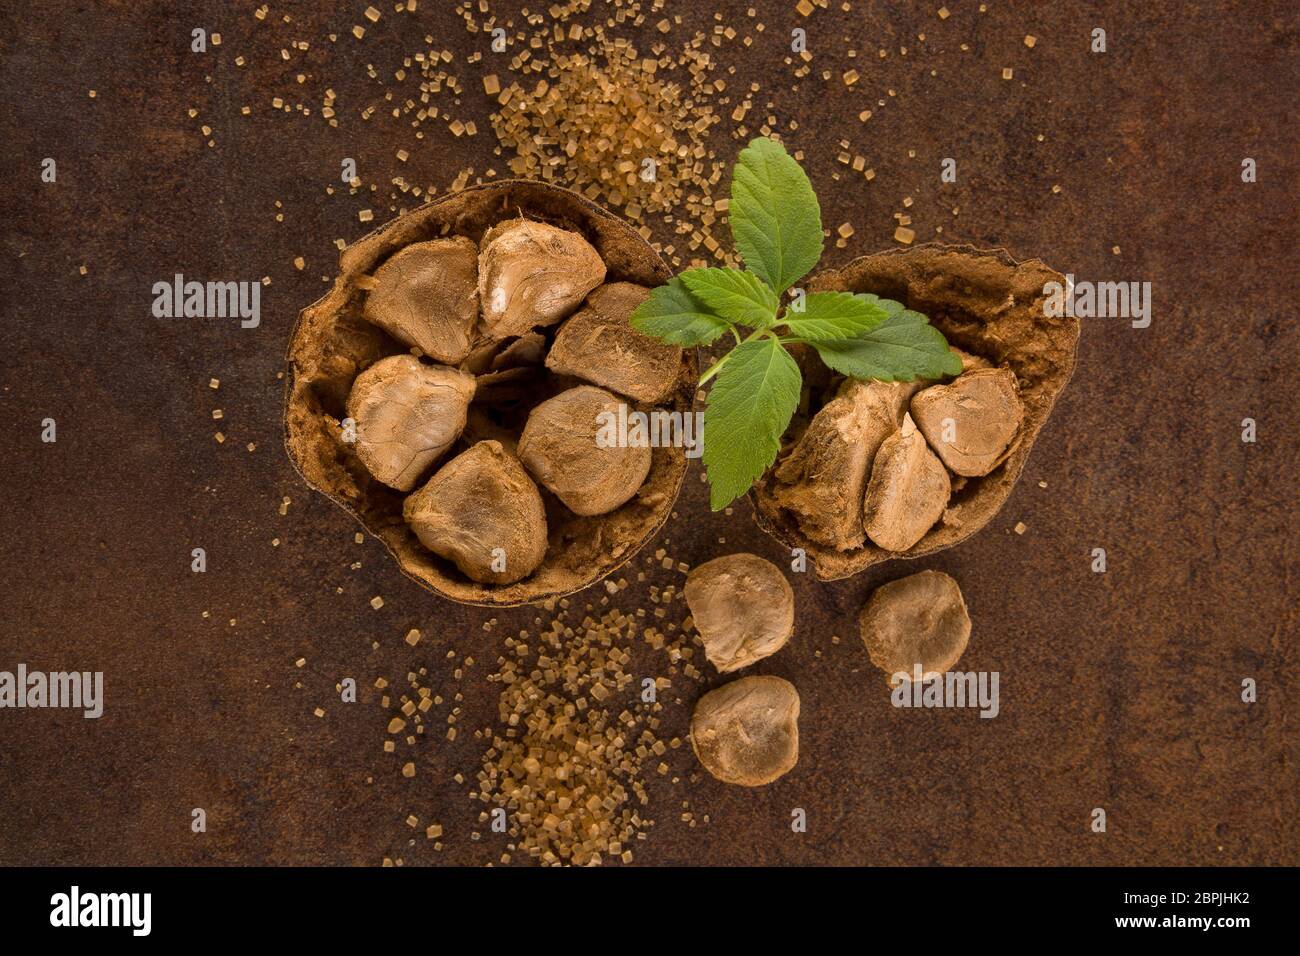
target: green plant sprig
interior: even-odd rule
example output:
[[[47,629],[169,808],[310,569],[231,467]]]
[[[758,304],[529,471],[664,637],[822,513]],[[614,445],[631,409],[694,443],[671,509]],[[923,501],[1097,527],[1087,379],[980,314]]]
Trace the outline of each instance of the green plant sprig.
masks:
[[[853,378],[900,381],[959,374],[962,362],[926,316],[874,295],[832,291],[808,293],[794,286],[816,266],[824,249],[820,207],[807,174],[777,141],[759,137],[742,150],[734,170],[728,212],[735,245],[747,269],[701,268],[687,270],[654,291],[632,316],[633,328],[665,342],[689,347],[709,345],[729,332],[737,344],[702,373],[700,385],[711,382],[704,418],[703,457],[710,486],[710,506],[717,512],[745,493],[776,459],[781,439],[798,405],[802,383],[800,369],[786,347],[797,342],[814,348],[828,367]],[[784,306],[781,297],[793,293]]]

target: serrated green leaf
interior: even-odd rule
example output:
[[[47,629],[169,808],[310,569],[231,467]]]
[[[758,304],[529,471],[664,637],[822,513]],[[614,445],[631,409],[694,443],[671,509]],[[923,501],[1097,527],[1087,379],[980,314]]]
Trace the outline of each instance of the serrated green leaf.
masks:
[[[765,138],[754,139],[741,153],[734,171],[728,213],[736,246],[747,267],[780,294],[813,269],[821,257],[823,241],[819,204],[807,175],[779,143]]]
[[[904,309],[898,311],[872,330],[855,338],[836,341],[810,343],[830,368],[855,378],[891,381],[909,381],[917,378],[932,379],[959,374],[962,368],[960,357],[950,349],[944,337],[921,313]]]
[[[705,418],[703,459],[707,469],[712,511],[720,510],[745,493],[772,463],[779,452],[780,440],[798,404],[802,380],[797,364],[778,341],[767,336],[738,345],[726,358],[708,395]]]
[[[711,343],[728,330],[729,326],[726,320],[714,314],[696,300],[682,284],[679,278],[674,278],[665,285],[655,288],[647,299],[633,311],[631,324],[636,330],[665,342],[689,347]]]
[[[855,295],[870,304],[875,305],[883,309],[888,316],[892,317],[904,311],[905,307],[902,303],[891,299],[885,299],[870,293],[855,293]]]
[[[774,291],[753,273],[729,268],[699,268],[683,272],[679,277],[693,297],[727,320],[752,328],[765,328],[773,322],[779,302]]]
[[[803,311],[787,310],[781,321],[792,334],[807,342],[837,340],[851,338],[864,334],[884,322],[890,313],[876,301],[869,301],[867,297],[846,292],[818,292],[805,296]]]

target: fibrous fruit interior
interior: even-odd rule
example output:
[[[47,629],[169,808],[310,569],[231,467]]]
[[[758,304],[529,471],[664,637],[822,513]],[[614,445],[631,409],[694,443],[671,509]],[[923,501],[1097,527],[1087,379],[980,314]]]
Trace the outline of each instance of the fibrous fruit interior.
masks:
[[[478,277],[484,334],[496,339],[525,334],[533,328],[552,325],[571,314],[589,292],[601,284],[606,274],[605,264],[590,243],[578,233],[527,219],[502,222],[491,229],[483,239],[479,259]]]
[[[632,283],[616,282],[602,285],[588,296],[586,305],[560,327],[546,359],[546,367],[560,374],[572,375],[627,396],[639,402],[654,404],[663,401],[673,390],[682,356],[682,347],[660,342],[633,329],[630,323],[631,314],[649,295],[650,289]]]
[[[863,510],[865,530],[872,543],[891,551],[904,551],[913,546],[941,517],[951,495],[951,481],[943,464],[927,444],[910,415],[905,415],[902,427],[882,443],[873,462]]]
[[[838,550],[860,547],[864,538],[862,507],[871,464],[880,445],[900,427],[907,401],[917,386],[911,383],[867,382],[847,379],[836,396],[820,409],[793,448],[780,460],[771,493],[776,506],[795,515],[803,531],[815,541]]]
[[[457,364],[469,354],[478,311],[477,245],[467,237],[457,236],[414,243],[402,248],[383,263],[373,277],[374,286],[367,295],[364,312],[366,320],[383,329],[400,342],[417,348],[434,360],[446,364]]]
[[[916,396],[912,403],[913,415],[921,431],[947,467],[956,474],[971,477],[984,476],[996,466],[1009,446],[1024,418],[1024,409],[1015,375],[1007,368],[989,368],[967,371],[949,384],[928,388]]]
[[[626,403],[610,392],[593,386],[576,386],[532,408],[518,445],[519,456],[532,475],[576,514],[588,516],[604,514],[617,508],[633,497],[644,482],[651,466],[651,449],[645,444],[612,445],[603,448],[600,438],[604,422],[618,419],[619,407]]]

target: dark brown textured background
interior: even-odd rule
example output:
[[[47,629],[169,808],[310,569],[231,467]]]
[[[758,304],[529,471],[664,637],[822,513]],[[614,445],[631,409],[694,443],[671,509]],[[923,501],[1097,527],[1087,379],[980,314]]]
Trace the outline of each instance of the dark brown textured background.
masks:
[[[789,3],[755,3],[767,31],[716,52],[733,89],[758,81],[782,120],[793,119],[829,228],[849,219],[858,233],[828,264],[891,245],[892,215],[910,194],[918,236],[1004,247],[1085,279],[1152,281],[1155,315],[1150,329],[1085,318],[1077,370],[1005,510],[974,540],[916,565],[895,562],[830,586],[799,577],[797,637],[758,670],[792,678],[803,696],[799,766],[765,790],[657,782],[640,863],[1296,864],[1296,814],[1295,281],[1297,13],[1290,3],[987,4],[905,5],[858,1],[802,19]],[[299,482],[280,446],[278,369],[296,312],[320,295],[337,255],[331,241],[364,234],[356,211],[387,203],[325,191],[350,155],[368,184],[399,174],[444,189],[462,165],[501,170],[478,68],[463,61],[487,39],[467,32],[450,5],[423,0],[414,19],[384,3],[380,25],[361,19],[366,4],[275,3],[265,24],[252,20],[253,3],[8,3],[0,13],[4,229],[0,574],[0,668],[105,670],[107,713],[97,722],[66,712],[0,711],[0,863],[484,863],[500,856],[502,837],[472,838],[478,808],[449,776],[476,771],[482,746],[469,731],[495,719],[496,687],[486,681],[503,635],[531,623],[533,611],[499,612],[496,632],[480,629],[489,612],[443,603],[401,576],[376,542],[354,545],[352,519]],[[962,667],[1002,673],[1001,716],[894,710],[856,637],[855,613],[872,586],[928,566],[960,580],[975,624]],[[374,703],[370,682],[426,664],[442,675],[449,647],[473,654],[460,739],[421,747],[414,781],[380,750],[388,714]],[[425,33],[455,50],[476,138],[433,132],[417,143],[405,122],[358,119]],[[153,319],[150,286],[178,271],[199,279],[271,278],[257,331],[229,321]],[[733,548],[784,559],[747,519],[709,515],[697,468],[660,543],[692,564]],[[815,72],[795,89],[784,59],[792,26],[808,28]],[[714,25],[711,3],[669,4],[684,16],[669,42]],[[841,136],[878,171],[870,185],[834,161]],[[446,828],[442,854],[402,822],[411,811]],[[221,32],[224,43],[204,57],[187,52],[192,26]],[[317,115],[324,87],[338,91],[341,128],[329,129]],[[367,691],[359,705],[338,704],[333,684],[350,675]],[[273,95],[313,105],[313,117],[271,113]],[[739,148],[723,123],[712,144],[728,161]],[[691,829],[679,820],[683,799],[712,822]],[[747,31],[743,4],[726,4],[721,22]],[[958,184],[939,186],[939,160],[958,159]],[[190,808],[207,808],[209,833],[189,832]],[[1107,29],[1109,53],[1087,52],[1094,26]],[[790,808],[808,810],[808,833],[789,832]],[[191,574],[189,552],[207,548],[209,573]],[[58,159],[57,185],[38,181],[45,156]],[[290,39],[310,39],[309,53],[281,62]],[[1092,548],[1107,548],[1109,572],[1089,572]],[[400,639],[411,625],[433,638],[414,650]],[[1258,680],[1259,703],[1240,702],[1242,678]],[[1239,441],[1245,416],[1259,421],[1258,444]],[[850,64],[863,76],[849,95],[837,76]],[[44,417],[58,420],[58,443],[39,442]],[[1110,816],[1104,836],[1087,828],[1096,806]],[[1259,182],[1240,182],[1245,156],[1258,161]],[[666,715],[682,733],[691,699]],[[694,773],[689,752],[676,752],[674,772]],[[652,11],[637,41],[658,40]]]

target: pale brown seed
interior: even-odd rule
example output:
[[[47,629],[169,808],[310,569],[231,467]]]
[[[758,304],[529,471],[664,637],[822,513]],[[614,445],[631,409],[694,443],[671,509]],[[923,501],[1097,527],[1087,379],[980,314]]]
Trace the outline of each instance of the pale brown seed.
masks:
[[[794,686],[783,678],[765,675],[743,677],[707,693],[696,704],[691,725],[691,742],[697,757],[708,772],[723,782],[753,787],[773,782],[795,766],[798,756],[798,736],[799,696]]]
[[[922,676],[948,671],[957,664],[968,643],[971,625],[964,600],[956,580],[941,572],[923,571],[877,587],[860,612],[860,632],[873,664],[882,669],[892,684],[899,673],[912,677],[919,664]]]

